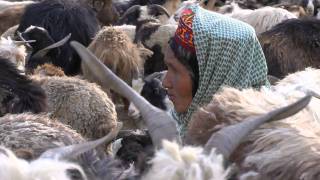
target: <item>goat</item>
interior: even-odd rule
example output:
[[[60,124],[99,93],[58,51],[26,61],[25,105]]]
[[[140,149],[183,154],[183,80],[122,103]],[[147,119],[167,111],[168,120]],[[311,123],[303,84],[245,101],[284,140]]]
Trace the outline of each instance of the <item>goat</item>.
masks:
[[[92,5],[93,3],[93,8],[94,6],[96,10],[97,8],[97,17],[99,21],[102,25],[110,25],[116,23],[118,20],[120,15],[119,14],[117,10],[113,4],[112,0],[100,0],[98,1],[100,6],[98,9],[96,6],[96,0],[93,0]]]
[[[144,78],[144,82],[138,80],[134,80],[133,83],[132,87],[143,97],[149,102],[156,107],[157,107],[165,111],[169,111],[173,106],[169,99],[168,99],[166,91],[163,87],[161,82],[163,78],[166,71],[158,73],[159,72],[157,72],[150,75]],[[139,112],[132,102],[129,107],[129,110],[128,115],[134,119],[138,119],[140,116]]]
[[[135,38],[134,42],[138,44],[142,44],[145,47],[153,51],[153,55],[145,61],[144,68],[144,75],[146,76],[151,74],[155,72],[158,72],[166,70],[167,68],[164,62],[164,56],[166,48],[168,48],[168,43],[170,38],[173,37],[177,27],[177,25],[168,24],[164,25],[161,24],[158,20],[154,19],[150,18],[152,19],[147,19],[142,21],[137,24]]]
[[[312,18],[308,18],[306,19],[291,19],[283,22],[277,25],[268,31],[261,34],[258,37],[266,58],[268,67],[268,74],[272,75],[276,77],[281,78],[285,77],[287,74],[296,72],[310,66],[316,68],[320,67],[319,61],[320,39],[319,40],[320,32],[320,20]]]
[[[156,18],[160,18],[160,16],[165,15],[168,17],[162,21],[161,22],[163,23],[167,21],[170,16],[166,9],[163,7],[159,5],[151,4],[153,5],[144,6],[136,5],[131,7],[122,15],[117,24],[122,25],[120,24],[137,25],[138,21],[139,21],[150,18],[151,17]]]
[[[70,40],[76,40],[87,46],[98,31],[99,29],[99,24],[94,12],[88,4],[81,1],[48,0],[44,0],[44,1],[27,6],[22,17],[17,31],[23,32],[32,25],[42,27],[48,31],[48,35],[52,38],[53,42],[57,42],[71,33],[71,37]],[[81,63],[79,58],[71,48],[69,44],[64,44],[60,49],[60,53],[53,53],[52,51],[50,55],[51,59],[51,63],[62,68],[67,75],[74,75],[80,73],[80,65]],[[41,46],[42,41],[47,41],[47,39],[41,39],[34,44],[33,48],[37,49],[36,45]]]

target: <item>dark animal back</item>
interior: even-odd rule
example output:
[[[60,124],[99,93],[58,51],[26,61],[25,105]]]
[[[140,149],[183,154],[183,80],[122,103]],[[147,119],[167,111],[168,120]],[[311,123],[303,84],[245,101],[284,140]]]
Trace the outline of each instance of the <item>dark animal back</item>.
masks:
[[[13,63],[6,59],[0,58],[0,92],[6,92],[1,95],[7,95],[4,101],[0,103],[6,103],[2,105],[8,108],[6,113],[20,113],[29,111],[35,113],[45,112],[47,109],[47,100],[46,95],[43,89],[37,84],[25,76],[21,75],[19,71]]]

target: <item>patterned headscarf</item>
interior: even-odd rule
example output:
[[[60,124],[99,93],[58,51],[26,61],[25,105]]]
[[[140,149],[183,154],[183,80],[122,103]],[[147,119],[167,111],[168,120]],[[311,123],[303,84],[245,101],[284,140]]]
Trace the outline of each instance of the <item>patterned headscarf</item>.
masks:
[[[267,67],[265,58],[261,47],[255,33],[255,30],[249,25],[240,21],[206,10],[197,5],[190,7],[186,14],[192,19],[190,26],[190,22],[184,23],[189,25],[193,30],[192,41],[188,35],[189,40],[187,42],[193,41],[193,45],[195,49],[199,67],[199,83],[197,91],[190,105],[185,113],[178,113],[173,110],[173,116],[178,122],[181,134],[184,135],[185,131],[193,113],[199,108],[207,104],[212,100],[212,96],[223,86],[234,87],[240,89],[252,87],[259,88],[264,85],[269,85],[267,78]],[[183,37],[179,31],[187,32],[189,30],[180,30],[181,22],[185,19],[189,20],[191,19],[182,17],[180,20],[175,39],[182,39]],[[192,44],[188,43],[183,45],[183,47],[187,45],[192,47]],[[190,17],[190,11],[194,15]]]

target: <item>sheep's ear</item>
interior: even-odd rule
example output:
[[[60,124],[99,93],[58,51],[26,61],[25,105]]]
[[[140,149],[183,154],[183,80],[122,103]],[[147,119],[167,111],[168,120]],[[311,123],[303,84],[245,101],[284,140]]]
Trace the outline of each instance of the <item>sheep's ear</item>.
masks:
[[[122,127],[122,123],[118,122],[116,127],[107,135],[97,140],[85,142],[80,144],[73,145],[51,149],[48,150],[43,153],[40,157],[40,158],[59,159],[71,159],[77,157],[82,154],[99,146],[106,143],[108,144],[117,136],[119,132]]]
[[[255,117],[250,117],[244,120],[240,123],[226,127],[222,129],[216,133],[214,133],[208,141],[205,147],[205,150],[208,154],[212,148],[216,148],[218,153],[221,153],[227,160],[233,152],[247,135],[256,129],[261,125],[266,122],[283,119],[291,116],[295,114],[308,105],[311,99],[311,95],[307,95],[296,102],[287,106],[274,110],[266,114]]]
[[[68,33],[70,34],[66,36],[66,37],[59,41],[45,48],[38,51],[38,52],[33,55],[33,57],[42,57],[46,55],[50,50],[64,45],[66,43],[67,43],[71,36],[71,33]]]

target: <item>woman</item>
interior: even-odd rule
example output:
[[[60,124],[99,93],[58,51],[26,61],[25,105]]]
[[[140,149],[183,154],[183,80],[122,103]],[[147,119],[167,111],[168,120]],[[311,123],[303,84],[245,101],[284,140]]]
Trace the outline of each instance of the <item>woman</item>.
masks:
[[[167,89],[169,97],[174,104],[173,117],[177,120],[182,136],[193,113],[197,108],[209,103],[213,96],[221,87],[226,86],[234,87],[239,89],[252,87],[258,88],[264,85],[268,85],[267,76],[267,68],[264,55],[253,28],[244,23],[204,9],[196,5],[190,8],[185,10],[179,21],[179,24],[174,37],[170,41],[165,57],[165,62],[168,67],[168,71],[163,81],[163,86]]]

